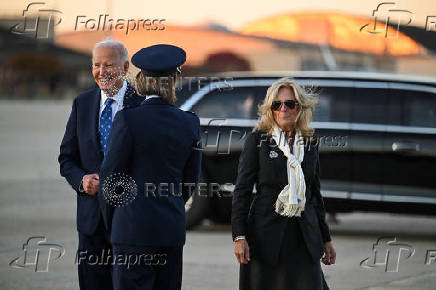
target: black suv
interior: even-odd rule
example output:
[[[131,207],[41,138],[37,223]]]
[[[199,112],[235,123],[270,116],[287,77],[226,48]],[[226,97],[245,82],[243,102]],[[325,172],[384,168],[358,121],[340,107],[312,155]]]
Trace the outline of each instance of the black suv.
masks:
[[[319,97],[319,103],[314,112],[312,125],[320,142],[321,188],[328,212],[375,211],[428,214],[436,213],[436,79],[431,78],[360,72],[305,72],[249,74],[229,73],[213,78],[204,78],[199,86],[193,79],[183,84],[177,94],[179,98],[178,103],[181,109],[193,111],[200,117],[202,128],[203,155],[202,170],[202,182],[215,185],[202,187],[207,191],[193,196],[186,206],[188,227],[194,226],[206,217],[219,222],[229,222],[231,210],[231,195],[237,175],[238,160],[245,138],[257,121],[257,106],[264,98],[268,87],[281,77],[292,77],[301,85]]]

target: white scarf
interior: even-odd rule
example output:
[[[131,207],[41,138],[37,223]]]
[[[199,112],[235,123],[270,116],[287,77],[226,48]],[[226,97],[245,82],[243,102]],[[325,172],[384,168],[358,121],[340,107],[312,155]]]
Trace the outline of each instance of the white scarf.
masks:
[[[287,171],[288,183],[279,194],[275,204],[275,210],[278,214],[289,217],[300,216],[305,207],[306,199],[305,195],[306,187],[304,175],[301,165],[304,157],[304,142],[300,142],[301,134],[297,129],[293,145],[293,155],[290,151],[289,145],[285,137],[285,133],[275,124],[272,136],[276,143],[287,159]]]

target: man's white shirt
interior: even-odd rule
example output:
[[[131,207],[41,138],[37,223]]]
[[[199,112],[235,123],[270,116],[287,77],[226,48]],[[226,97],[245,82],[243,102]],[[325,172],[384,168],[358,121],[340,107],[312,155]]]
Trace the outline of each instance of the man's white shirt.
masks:
[[[114,120],[116,113],[123,108],[124,96],[127,89],[127,82],[123,80],[123,85],[119,91],[112,98],[114,101],[111,106],[112,110],[112,120]],[[108,98],[104,91],[102,89],[101,92],[100,106],[99,117],[99,121],[100,123],[100,118],[105,106],[106,99]]]

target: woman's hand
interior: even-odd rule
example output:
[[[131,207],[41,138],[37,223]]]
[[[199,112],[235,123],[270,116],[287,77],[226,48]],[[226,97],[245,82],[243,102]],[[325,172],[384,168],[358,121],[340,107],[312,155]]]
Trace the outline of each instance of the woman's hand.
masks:
[[[322,262],[326,265],[331,265],[335,263],[336,257],[336,253],[334,249],[333,245],[331,241],[325,243],[325,253],[323,257],[322,258]]]
[[[248,264],[248,263],[250,260],[249,247],[247,241],[244,239],[240,239],[235,242],[235,246],[234,253],[239,263]]]

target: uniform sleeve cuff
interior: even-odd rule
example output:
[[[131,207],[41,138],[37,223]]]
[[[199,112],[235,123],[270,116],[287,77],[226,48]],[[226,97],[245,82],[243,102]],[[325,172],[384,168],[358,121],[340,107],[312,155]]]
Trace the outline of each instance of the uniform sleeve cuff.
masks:
[[[85,193],[83,186],[83,177],[82,179],[79,186],[79,192],[81,193]]]
[[[239,240],[245,240],[245,236],[238,236],[234,239],[234,243],[235,242]]]

